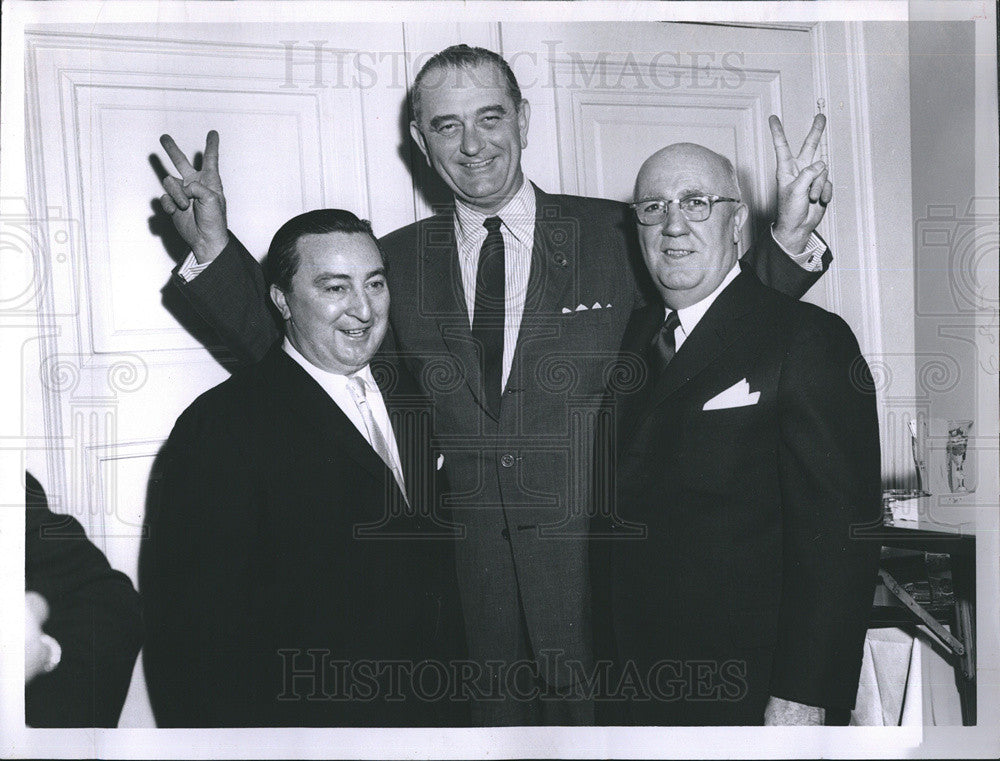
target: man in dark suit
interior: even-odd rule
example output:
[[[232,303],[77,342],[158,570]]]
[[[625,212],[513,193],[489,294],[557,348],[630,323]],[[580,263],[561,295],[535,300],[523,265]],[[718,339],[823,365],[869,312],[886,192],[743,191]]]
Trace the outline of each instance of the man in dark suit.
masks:
[[[455,207],[383,238],[393,299],[390,316],[394,349],[434,403],[434,433],[449,459],[448,517],[464,528],[455,551],[471,661],[482,666],[473,708],[476,724],[586,724],[594,722],[593,701],[576,693],[570,670],[552,662],[556,658],[592,668],[592,645],[586,538],[594,423],[609,368],[614,364],[629,316],[646,284],[627,206],[612,201],[548,194],[528,182],[520,167],[521,150],[526,146],[530,110],[507,63],[493,52],[459,44],[432,57],[417,76],[411,95],[411,135],[427,160],[455,194]],[[225,228],[225,205],[217,170],[218,136],[211,132],[203,170],[197,173],[168,136],[162,142],[182,177],[165,179],[163,205],[194,252],[173,280],[229,347],[243,357],[255,358],[272,337],[273,329],[260,297],[264,289],[254,261]],[[809,165],[824,125],[820,118],[807,139],[799,169],[785,166],[779,178],[779,216],[773,235],[746,259],[765,281],[796,296],[806,292],[830,258],[824,244],[811,236],[831,192],[822,163]],[[490,671],[488,661],[502,662],[503,668]],[[776,241],[801,258],[795,262]]]
[[[89,541],[80,523],[70,515],[52,513],[42,486],[30,473],[26,473],[25,520],[25,584],[26,594],[25,723],[33,727],[116,727],[124,703],[141,643],[142,628],[139,597],[127,576],[111,567],[103,553]]]
[[[644,361],[646,380],[637,388],[617,395],[614,412],[619,423],[615,505],[631,535],[594,541],[595,618],[608,623],[603,641],[622,668],[640,676],[642,688],[624,711],[601,717],[612,723],[708,725],[822,724],[825,709],[850,709],[854,702],[877,567],[879,543],[855,538],[854,530],[880,519],[880,456],[874,385],[851,329],[839,317],[766,288],[752,271],[738,264],[736,245],[747,214],[730,161],[698,145],[674,144],[653,155],[641,168],[636,184],[636,211],[643,257],[663,300],[637,311],[629,325],[623,351]]]
[[[261,360],[198,398],[179,418],[162,454],[141,562],[147,631],[145,659],[150,696],[159,726],[415,726],[463,723],[460,703],[441,691],[442,668],[462,657],[464,638],[454,581],[453,541],[446,527],[434,522],[428,504],[434,492],[429,447],[409,435],[428,426],[417,395],[407,394],[403,376],[383,367],[392,388],[387,407],[369,364],[388,327],[389,298],[383,260],[368,223],[345,211],[327,209],[300,214],[276,233],[268,258],[270,292],[286,326],[285,337]],[[406,439],[390,425],[389,410]]]

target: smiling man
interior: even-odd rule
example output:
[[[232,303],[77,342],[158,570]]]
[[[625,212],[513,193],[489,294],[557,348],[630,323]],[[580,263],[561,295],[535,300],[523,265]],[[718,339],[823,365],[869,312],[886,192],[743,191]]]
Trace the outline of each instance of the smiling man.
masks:
[[[485,214],[492,214],[502,209],[525,184],[520,162],[522,149],[526,147],[530,109],[509,69],[499,67],[493,57],[486,55],[471,55],[445,51],[439,55],[435,66],[427,65],[417,76],[413,89],[412,103],[414,119],[410,124],[410,134],[430,164],[453,191],[458,201]]]
[[[416,76],[411,93],[410,133],[421,153],[454,194],[454,207],[383,237],[393,300],[389,311],[394,348],[433,403],[433,431],[448,460],[447,518],[462,528],[454,550],[472,670],[463,684],[473,702],[473,722],[481,725],[588,724],[595,720],[594,701],[577,677],[594,669],[587,552],[594,427],[609,369],[615,363],[630,313],[650,290],[628,207],[616,201],[546,193],[523,176],[520,153],[528,144],[530,107],[504,58],[483,48],[455,45],[431,57]],[[161,141],[182,177],[165,179],[162,203],[193,252],[175,275],[174,284],[239,357],[257,359],[276,333],[261,300],[261,274],[252,257],[226,229],[225,201],[218,169],[218,134],[210,132],[202,170],[196,170],[167,135]],[[814,233],[832,193],[822,162],[811,163],[826,121],[817,117],[798,157],[792,157],[776,117],[771,125],[778,161],[778,214],[772,233],[744,258],[768,285],[798,297],[814,283],[831,259],[825,245]]]
[[[343,210],[310,211],[289,221],[275,234],[266,263],[271,296],[285,324],[285,335],[264,358],[200,397],[181,415],[163,451],[141,560],[147,641],[145,660],[150,695],[159,726],[403,726],[463,723],[458,702],[430,698],[390,664],[454,660],[463,648],[450,538],[435,538],[420,484],[428,477],[402,458],[385,402],[368,365],[387,332],[389,301],[384,262],[368,223]],[[394,516],[392,532],[367,537],[360,528],[378,526],[385,516]]]
[[[646,363],[645,384],[617,396],[617,502],[623,521],[645,528],[642,534],[594,541],[595,620],[605,622],[602,652],[641,676],[642,699],[611,705],[603,721],[644,725],[824,724],[827,708],[843,715],[854,706],[880,544],[856,536],[855,529],[880,522],[880,451],[873,381],[851,330],[839,317],[766,288],[749,268],[739,266],[736,248],[747,214],[730,161],[701,146],[682,142],[659,150],[644,163],[637,177],[635,210],[643,257],[661,298],[635,313],[626,334],[624,351]]]

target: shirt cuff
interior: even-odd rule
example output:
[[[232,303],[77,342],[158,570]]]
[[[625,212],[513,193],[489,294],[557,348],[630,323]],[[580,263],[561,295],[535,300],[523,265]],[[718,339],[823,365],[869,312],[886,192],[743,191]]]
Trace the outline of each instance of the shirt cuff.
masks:
[[[212,262],[198,263],[193,252],[190,252],[177,272],[178,277],[186,282],[190,282],[209,266]]]
[[[822,262],[823,256],[827,250],[827,246],[821,238],[814,232],[811,233],[805,249],[800,254],[792,254],[785,249],[777,240],[773,234],[773,224],[771,227],[771,235],[777,245],[797,264],[806,271],[813,272],[817,272],[822,270]]]

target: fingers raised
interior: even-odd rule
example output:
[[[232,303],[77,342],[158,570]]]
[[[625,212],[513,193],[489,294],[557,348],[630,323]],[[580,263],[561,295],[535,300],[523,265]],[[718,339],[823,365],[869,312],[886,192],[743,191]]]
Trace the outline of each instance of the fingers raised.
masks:
[[[771,132],[776,156],[779,168],[793,160],[793,158],[780,119],[775,115],[771,115],[768,122]]]
[[[803,143],[798,157],[800,164],[811,163],[815,154],[817,149],[826,124],[826,117],[822,114],[817,114],[814,118],[812,126]]]
[[[206,144],[203,161],[203,169],[207,172],[218,174],[219,142],[219,137],[218,132],[214,130],[210,130],[207,135],[206,140]]]
[[[160,137],[160,143],[166,152],[182,178],[186,178],[191,175],[195,174],[196,171],[170,135],[165,134]]]

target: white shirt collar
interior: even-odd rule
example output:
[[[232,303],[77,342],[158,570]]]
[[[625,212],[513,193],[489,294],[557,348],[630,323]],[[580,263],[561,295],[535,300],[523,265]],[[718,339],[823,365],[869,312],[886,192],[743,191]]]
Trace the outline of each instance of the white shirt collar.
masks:
[[[706,297],[692,305],[676,310],[680,321],[680,325],[686,336],[689,336],[695,327],[721,293],[740,273],[740,267],[737,261],[733,267],[714,290]],[[665,316],[672,310],[666,306]]]
[[[329,393],[331,387],[340,390],[346,390],[349,376],[328,371],[315,365],[305,358],[292,344],[286,336],[283,341],[282,349],[294,360]],[[365,366],[354,374],[365,382],[367,391],[378,391],[377,387],[369,365]]]
[[[509,231],[520,243],[528,247],[532,247],[536,212],[536,201],[534,189],[526,177],[520,187],[505,205],[497,213],[489,215],[470,206],[455,198],[456,212],[456,234],[459,240],[459,250],[463,249],[463,244],[466,240],[480,238],[485,239],[486,233],[483,223],[488,216],[498,216]]]

